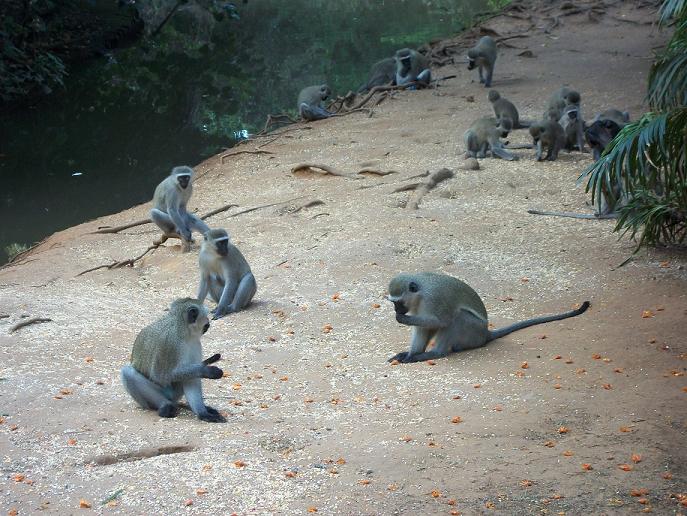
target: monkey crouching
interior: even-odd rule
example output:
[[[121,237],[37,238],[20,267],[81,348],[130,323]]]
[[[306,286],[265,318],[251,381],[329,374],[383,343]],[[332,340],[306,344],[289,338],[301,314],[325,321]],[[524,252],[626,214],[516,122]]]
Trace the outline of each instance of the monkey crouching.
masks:
[[[477,293],[468,285],[454,277],[437,273],[424,272],[412,274],[399,274],[390,281],[388,300],[394,304],[397,322],[412,326],[412,336],[409,351],[397,353],[388,360],[396,360],[402,363],[409,363],[444,357],[453,352],[481,347],[491,341],[530,326],[580,315],[587,310],[590,302],[584,302],[578,309],[555,315],[537,317],[510,325],[498,330],[489,330],[487,312],[485,306]],[[434,339],[434,348],[427,352],[428,343]]]
[[[225,418],[215,409],[204,404],[201,381],[202,378],[215,379],[223,378],[223,370],[211,364],[220,360],[220,355],[216,354],[203,361],[200,338],[209,329],[210,323],[207,316],[207,310],[199,300],[188,298],[182,298],[174,301],[171,305],[168,313],[156,321],[142,329],[136,338],[131,355],[131,363],[121,369],[121,380],[126,390],[142,408],[157,411],[160,417],[171,418],[178,414],[178,401],[184,396],[191,409],[200,420],[211,422],[226,422]]]
[[[313,121],[325,119],[333,115],[322,106],[322,102],[330,97],[331,91],[327,84],[320,85],[315,85],[304,88],[300,91],[297,101],[297,108],[300,116],[307,121]]]

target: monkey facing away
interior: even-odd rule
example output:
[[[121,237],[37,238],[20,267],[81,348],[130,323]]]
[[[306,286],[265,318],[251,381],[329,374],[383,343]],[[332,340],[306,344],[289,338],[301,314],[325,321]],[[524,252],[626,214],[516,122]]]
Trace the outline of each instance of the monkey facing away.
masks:
[[[479,81],[487,87],[491,87],[494,66],[497,56],[497,49],[495,40],[489,36],[483,36],[475,46],[469,49],[467,53],[468,59],[468,71],[478,67]],[[485,77],[482,70],[486,70],[486,77]]]
[[[423,55],[416,51],[408,48],[404,48],[397,51],[394,58],[396,67],[395,78],[396,85],[403,85],[412,82],[417,82],[421,88],[430,84],[431,78],[431,72],[429,68],[429,64],[427,58]]]
[[[487,151],[491,151],[493,157],[500,157],[500,158],[513,161],[518,159],[518,157],[507,151],[499,138],[506,138],[510,131],[512,121],[508,118],[503,118],[498,124],[495,118],[484,117],[476,120],[464,134],[464,141],[466,149],[466,157],[479,158],[485,158],[487,155]]]
[[[555,117],[556,120],[560,120],[563,115],[565,107],[571,105],[577,105],[579,109],[581,97],[577,91],[567,87],[561,87],[552,94],[548,101],[546,109],[544,113],[544,119]]]
[[[359,93],[363,93],[377,86],[391,85],[395,83],[396,75],[396,61],[394,57],[388,57],[377,62],[370,68],[369,78],[366,83],[359,87],[357,91]]]
[[[211,422],[226,422],[225,418],[215,409],[204,404],[201,383],[201,378],[218,379],[223,376],[222,370],[212,364],[220,360],[220,355],[216,354],[203,361],[200,338],[209,329],[210,323],[207,316],[207,310],[199,300],[188,298],[179,298],[171,304],[169,312],[156,321],[142,329],[135,340],[131,356],[131,363],[121,369],[121,380],[126,390],[143,409],[157,410],[159,416],[169,418],[175,417],[178,412],[178,402],[184,395],[192,411],[200,420]]]
[[[168,238],[180,238],[182,242],[182,251],[189,252],[192,239],[192,230],[204,233],[210,229],[201,219],[187,212],[187,204],[192,194],[193,168],[186,166],[178,166],[173,168],[169,176],[162,181],[154,190],[153,207],[150,212],[150,216],[153,221],[163,232],[162,242]]]
[[[301,90],[298,96],[297,107],[299,114],[305,121],[314,121],[324,119],[333,115],[322,106],[322,101],[328,99],[331,94],[331,90],[327,84],[307,86]]]
[[[490,90],[488,94],[488,99],[492,104],[496,116],[497,122],[504,118],[509,118],[512,123],[512,129],[519,129],[531,127],[532,122],[523,120],[520,119],[518,110],[512,102],[502,97],[497,90]]]
[[[205,234],[199,257],[201,276],[198,298],[202,303],[209,293],[212,299],[217,303],[217,307],[213,310],[213,319],[218,319],[228,314],[240,311],[249,305],[257,290],[256,281],[248,263],[238,248],[231,243],[227,232],[223,229],[212,229]]]
[[[393,302],[398,323],[412,326],[412,336],[409,351],[396,354],[389,361],[397,360],[403,363],[409,363],[444,357],[453,352],[481,347],[491,341],[530,326],[580,315],[587,310],[590,302],[584,302],[578,309],[555,315],[537,317],[513,324],[497,330],[489,330],[486,309],[478,294],[468,285],[454,277],[437,273],[422,272],[413,274],[399,274],[390,281],[388,300]],[[425,351],[431,339],[434,339],[434,349]]]
[[[549,119],[538,123],[533,124],[529,127],[529,131],[533,139],[533,142],[536,148],[536,160],[539,161],[545,160],[554,161],[557,159],[559,152],[565,144],[566,140],[564,130],[557,121]],[[547,149],[547,154],[543,159],[542,155],[544,147]]]

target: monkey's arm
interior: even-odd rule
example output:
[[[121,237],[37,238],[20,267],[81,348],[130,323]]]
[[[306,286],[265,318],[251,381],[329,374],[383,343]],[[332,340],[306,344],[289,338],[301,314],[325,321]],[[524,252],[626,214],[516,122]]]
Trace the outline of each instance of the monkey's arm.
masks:
[[[170,383],[179,382],[185,382],[197,378],[217,379],[223,377],[223,371],[219,368],[215,366],[207,365],[205,363],[195,364],[196,365],[181,366],[176,368],[169,373],[167,379]]]
[[[201,303],[206,299],[209,289],[209,275],[205,274],[202,274],[198,293],[197,298]]]
[[[396,318],[397,322],[407,325],[431,329],[439,329],[447,327],[449,325],[435,316],[424,316],[412,315],[396,313]]]
[[[174,223],[175,224],[180,235],[184,240],[190,241],[192,237],[191,236],[191,232],[186,223],[182,215],[182,210],[185,211],[185,207],[180,204],[174,204],[168,203],[167,210],[168,208],[168,213]]]
[[[225,270],[224,275],[226,281],[219,301],[216,308],[213,311],[214,315],[213,320],[218,319],[227,314],[230,313],[230,307],[232,304],[238,285],[236,281],[234,280],[230,271]]]

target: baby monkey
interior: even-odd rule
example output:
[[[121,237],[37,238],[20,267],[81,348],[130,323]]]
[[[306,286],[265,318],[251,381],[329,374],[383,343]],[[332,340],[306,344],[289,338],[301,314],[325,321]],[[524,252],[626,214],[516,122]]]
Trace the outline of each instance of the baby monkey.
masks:
[[[257,285],[248,263],[238,248],[231,243],[227,232],[223,229],[212,229],[205,234],[199,257],[201,276],[198,298],[202,303],[209,293],[213,300],[217,303],[217,307],[213,310],[213,319],[218,319],[228,314],[240,311],[250,303],[257,290]]]
[[[533,124],[529,127],[529,131],[533,139],[534,144],[536,148],[536,160],[539,161],[545,160],[554,161],[556,160],[561,149],[565,146],[566,140],[565,132],[560,124],[552,119]],[[546,157],[542,157],[544,147],[547,151]]]
[[[437,273],[424,272],[412,274],[399,274],[390,281],[388,300],[394,304],[396,319],[399,323],[412,326],[413,330],[409,351],[397,353],[389,361],[397,360],[402,363],[409,363],[444,357],[453,352],[481,347],[491,341],[530,326],[580,315],[589,308],[589,302],[584,302],[578,309],[555,315],[537,317],[507,326],[498,330],[489,330],[486,309],[478,294],[468,285],[454,277]],[[425,351],[431,339],[434,339],[434,349]]]

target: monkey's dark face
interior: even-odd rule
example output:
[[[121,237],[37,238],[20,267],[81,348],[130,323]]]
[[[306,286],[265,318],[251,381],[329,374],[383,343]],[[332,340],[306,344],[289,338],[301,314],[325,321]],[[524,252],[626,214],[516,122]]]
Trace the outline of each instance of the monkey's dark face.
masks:
[[[416,309],[419,302],[419,286],[414,280],[409,280],[402,275],[393,278],[389,286],[389,296],[386,298],[394,304],[394,309],[397,314],[405,315],[410,311]]]
[[[330,97],[331,92],[330,88],[326,85],[323,85],[320,89],[320,96],[322,100],[326,100]]]
[[[594,154],[597,159],[606,147],[615,137],[619,133],[621,129],[619,125],[613,121],[607,119],[605,120],[598,120],[592,123],[585,131],[585,137],[590,146],[593,150]]]
[[[576,121],[578,117],[578,113],[577,109],[570,109],[566,111],[566,114],[571,121]]]
[[[185,316],[186,322],[191,329],[191,333],[200,334],[205,334],[208,330],[210,326],[210,322],[207,316],[207,309],[201,305],[191,304],[185,311]]]
[[[182,189],[186,189],[188,186],[190,182],[190,175],[186,174],[179,174],[181,175],[177,175],[177,179],[178,183]]]
[[[470,49],[467,54],[468,62],[467,69],[470,70],[474,69],[477,65],[476,60],[477,56],[477,52],[473,49]]]
[[[411,57],[409,54],[405,54],[407,55],[404,55],[399,58],[399,62],[401,66],[401,69],[400,74],[403,76],[408,75],[406,74],[410,71],[411,65]]]
[[[228,237],[224,237],[215,240],[214,243],[217,254],[225,258],[228,254],[228,241],[229,241]]]

